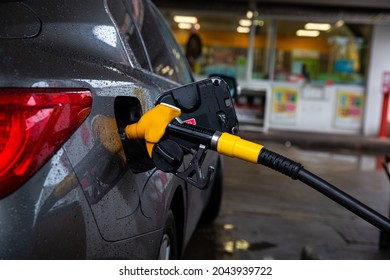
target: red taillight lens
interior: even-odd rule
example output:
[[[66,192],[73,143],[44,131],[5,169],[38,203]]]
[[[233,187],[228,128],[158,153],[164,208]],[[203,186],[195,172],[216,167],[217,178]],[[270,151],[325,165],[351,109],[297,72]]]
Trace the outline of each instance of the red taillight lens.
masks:
[[[89,90],[79,89],[20,88],[2,88],[0,91],[0,198],[1,198],[13,191],[21,185],[49,159],[73,133],[85,119],[91,111],[92,101],[92,95]]]

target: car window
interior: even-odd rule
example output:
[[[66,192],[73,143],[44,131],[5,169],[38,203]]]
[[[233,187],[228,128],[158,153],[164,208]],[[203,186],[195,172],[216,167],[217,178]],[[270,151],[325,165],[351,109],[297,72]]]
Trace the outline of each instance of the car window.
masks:
[[[149,1],[135,0],[125,0],[121,1],[113,0],[107,2],[110,11],[126,44],[129,46],[141,67],[178,83],[184,84],[194,81],[186,59],[164,20],[159,13]]]
[[[137,32],[138,25],[134,24],[134,21],[138,19],[142,21],[143,17],[143,11],[141,15],[140,13],[144,9],[137,9],[134,15],[129,13],[126,7],[124,2],[116,0],[107,0],[108,7],[113,19],[117,25],[120,33],[125,43],[131,50],[141,67],[150,71],[152,71],[152,67],[146,53],[146,51],[143,45],[142,39],[138,31]],[[138,4],[142,5],[142,2]]]
[[[165,21],[153,6],[149,6],[146,10],[144,24],[140,29],[154,70],[157,73],[182,84],[186,84],[193,81],[192,75],[186,59],[168,27]],[[164,48],[158,47],[164,44]],[[148,31],[153,29],[153,32]]]

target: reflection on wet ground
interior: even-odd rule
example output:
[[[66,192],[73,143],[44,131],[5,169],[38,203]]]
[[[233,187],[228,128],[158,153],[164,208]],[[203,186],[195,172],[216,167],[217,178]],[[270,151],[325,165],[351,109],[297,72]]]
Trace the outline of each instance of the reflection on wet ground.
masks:
[[[220,216],[213,224],[200,225],[189,244],[184,256],[185,259],[319,259],[390,259],[390,250],[379,249],[379,230],[316,191],[298,181],[292,180],[268,168],[225,157],[224,196]],[[302,150],[288,145],[265,143],[266,147],[303,164],[306,169],[321,177],[369,206],[385,216],[389,216],[390,181],[381,167],[382,156],[366,155]]]
[[[220,260],[237,259],[240,251],[260,251],[269,248],[276,247],[276,244],[262,241],[250,243],[244,239],[238,239],[234,236],[234,232],[228,232],[231,230],[226,228],[227,225],[215,224],[210,225],[201,225],[198,229],[195,237],[192,241],[186,253],[187,257],[193,259],[222,259]],[[201,248],[197,248],[200,244]],[[213,251],[209,249],[213,247]]]

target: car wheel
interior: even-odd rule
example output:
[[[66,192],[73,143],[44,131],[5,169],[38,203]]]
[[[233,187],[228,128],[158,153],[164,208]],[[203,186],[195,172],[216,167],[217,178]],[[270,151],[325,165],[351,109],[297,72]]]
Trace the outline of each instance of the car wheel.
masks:
[[[170,260],[177,259],[177,250],[178,252],[177,243],[177,236],[176,225],[174,217],[172,210],[169,210],[165,224],[164,228],[164,232],[160,245],[159,253],[158,258],[160,260]]]
[[[202,223],[210,223],[214,221],[218,216],[220,211],[222,201],[223,191],[223,159],[220,155],[219,157],[218,164],[216,170],[215,179],[212,188],[212,190],[208,203],[203,212],[200,221]]]

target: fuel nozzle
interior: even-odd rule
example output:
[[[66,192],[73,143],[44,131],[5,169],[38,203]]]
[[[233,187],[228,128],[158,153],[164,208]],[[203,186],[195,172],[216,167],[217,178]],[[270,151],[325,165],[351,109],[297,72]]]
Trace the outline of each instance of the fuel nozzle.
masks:
[[[205,175],[201,167],[208,149],[205,149],[210,147],[210,141],[214,133],[207,129],[203,129],[183,123],[178,118],[181,114],[181,110],[178,108],[169,104],[162,103],[157,105],[149,111],[145,113],[137,123],[126,126],[125,131],[127,139],[145,139],[148,154],[155,164],[157,168],[163,171],[173,173],[189,183],[201,189],[205,189],[208,185],[214,170],[210,165]],[[187,168],[183,171],[178,171],[182,164],[184,152],[193,154],[192,160]],[[197,149],[190,149],[196,144]],[[185,142],[177,141],[177,139],[185,140]],[[187,145],[184,143],[192,143]]]
[[[146,145],[149,156],[152,157],[152,151],[155,144],[159,143],[162,137],[164,136],[167,125],[175,118],[181,115],[181,110],[174,106],[167,104],[163,103],[156,106],[152,109],[144,114],[138,122],[133,124],[127,125],[125,129],[125,134],[128,139],[143,139],[146,141]]]
[[[127,126],[125,130],[126,136],[130,139],[145,139],[148,152],[150,157],[156,161],[156,165],[162,170],[171,172],[178,169],[182,161],[183,154],[182,149],[175,141],[170,139],[171,136],[174,139],[180,139],[203,146],[208,149],[214,150],[223,155],[240,159],[254,163],[258,163],[258,157],[263,146],[243,139],[238,136],[224,132],[214,131],[210,129],[188,124],[182,121],[178,118],[181,114],[181,109],[162,102],[142,116],[139,122]]]

